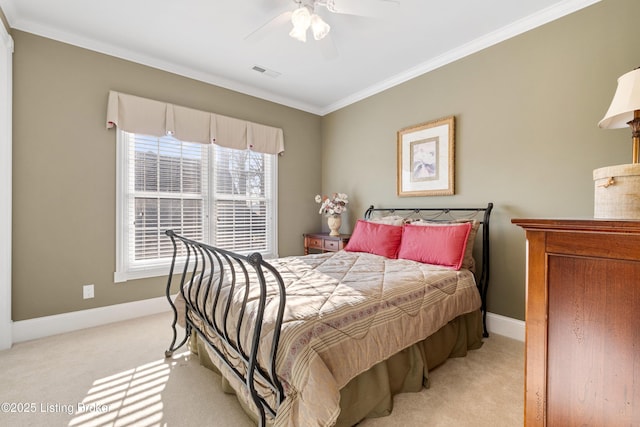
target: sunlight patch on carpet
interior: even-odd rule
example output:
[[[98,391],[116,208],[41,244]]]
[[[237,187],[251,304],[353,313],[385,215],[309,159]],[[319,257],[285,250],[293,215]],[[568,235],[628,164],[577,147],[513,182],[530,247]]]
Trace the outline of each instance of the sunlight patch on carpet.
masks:
[[[114,374],[94,381],[85,398],[78,405],[75,412],[75,416],[67,426],[72,427],[91,427],[104,426],[121,427],[134,425],[138,427],[151,427],[160,426],[163,418],[163,406],[161,393],[166,386],[172,369],[182,357],[188,356],[189,352],[174,355],[171,359],[164,359],[141,365],[135,368]]]

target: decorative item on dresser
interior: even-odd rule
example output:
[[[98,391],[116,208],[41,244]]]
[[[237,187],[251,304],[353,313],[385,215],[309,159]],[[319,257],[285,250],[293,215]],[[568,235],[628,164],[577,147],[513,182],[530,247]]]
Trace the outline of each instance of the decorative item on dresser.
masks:
[[[513,219],[512,222],[526,230],[528,260],[526,313],[525,422],[526,426],[640,426],[640,318],[637,311],[640,306],[640,221],[524,219]]]
[[[639,161],[640,151],[640,67],[625,74],[618,79],[618,86],[611,104],[603,119],[598,123],[598,127],[610,129],[623,128],[629,126],[632,132],[632,163],[599,168],[593,171],[593,176],[595,188],[594,203],[594,217],[608,219],[640,219],[640,199],[638,195],[640,191],[640,165]]]
[[[451,357],[463,356],[482,345],[489,270],[489,218],[493,206],[490,202],[486,207],[438,209],[434,208],[379,209],[372,206],[358,223],[344,249],[330,252],[265,260],[257,253],[245,256],[188,239],[167,230],[175,251],[165,292],[174,313],[172,342],[164,355],[169,356],[191,337],[191,346],[205,366],[213,366],[221,373],[226,388],[233,388],[248,414],[260,425],[319,425],[352,426],[367,417],[391,412],[394,394],[420,390],[429,380],[429,371]],[[180,288],[175,302],[171,296],[171,284],[177,280]],[[185,337],[178,343],[176,324],[185,327]],[[174,277],[174,269],[181,261],[180,273]],[[412,237],[405,244],[404,235]]]

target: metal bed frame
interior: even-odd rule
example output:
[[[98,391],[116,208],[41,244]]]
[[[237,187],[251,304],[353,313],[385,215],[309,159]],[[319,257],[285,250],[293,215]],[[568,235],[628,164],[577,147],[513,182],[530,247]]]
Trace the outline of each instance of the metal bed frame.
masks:
[[[166,296],[175,316],[172,323],[173,336],[169,349],[165,351],[165,357],[171,357],[175,351],[185,344],[193,331],[210,347],[231,372],[246,388],[258,411],[258,426],[265,427],[267,416],[275,417],[278,407],[285,398],[283,387],[276,373],[276,357],[286,302],[286,293],[283,280],[279,272],[258,253],[245,256],[189,239],[169,230],[165,233],[171,240],[174,250],[166,288]],[[482,225],[482,251],[481,274],[475,278],[482,302],[484,337],[488,336],[486,325],[486,299],[489,276],[489,219],[493,204],[489,203],[485,208],[379,208],[369,207],[365,214],[365,220],[380,213],[399,215],[408,218],[435,221],[446,221],[466,219],[477,219]],[[186,326],[184,338],[176,345],[178,312],[171,296],[171,289],[174,273],[179,274],[179,290],[185,302],[187,311],[198,318],[210,332],[226,345],[224,349],[218,349],[204,331],[200,330],[189,315],[185,316]],[[258,363],[259,344],[267,300],[277,299],[277,312],[271,347],[266,363]],[[258,306],[254,325],[243,325],[248,299],[249,289],[255,286],[259,289]],[[231,295],[239,291],[243,297],[238,317],[230,318]],[[256,379],[271,390],[275,401],[273,405],[255,389]],[[251,335],[250,346],[245,348],[240,337],[241,328],[250,328]],[[267,285],[269,281],[276,284],[277,291],[267,296]],[[213,307],[206,309],[204,303],[211,295],[213,299]],[[226,297],[220,295],[223,284],[230,287]],[[230,359],[240,360],[241,368],[237,368]],[[182,273],[173,271],[183,264]],[[222,319],[216,319],[216,313],[222,312]],[[229,330],[235,330],[237,334],[230,334]],[[253,277],[257,284],[249,280]]]

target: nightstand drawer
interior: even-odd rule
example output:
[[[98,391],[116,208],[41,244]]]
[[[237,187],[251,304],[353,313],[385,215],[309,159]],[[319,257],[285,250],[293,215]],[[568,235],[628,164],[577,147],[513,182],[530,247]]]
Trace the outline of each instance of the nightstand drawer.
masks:
[[[323,249],[323,239],[319,238],[308,238],[308,247],[310,248],[319,249]]]
[[[341,234],[337,236],[331,236],[327,233],[306,233],[304,236],[304,254],[306,255],[310,253],[310,249],[318,252],[337,252],[345,247],[350,237],[348,234]]]
[[[337,251],[340,249],[341,241],[335,240],[325,240],[324,243],[324,249],[330,251]]]

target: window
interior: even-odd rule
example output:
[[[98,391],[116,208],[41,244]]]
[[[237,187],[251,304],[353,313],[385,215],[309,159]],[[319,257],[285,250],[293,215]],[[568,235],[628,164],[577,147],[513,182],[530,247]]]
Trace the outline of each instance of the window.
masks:
[[[247,150],[244,151],[214,146],[213,167],[214,174],[212,198],[213,225],[215,230],[211,239],[214,245],[242,253],[259,251],[264,254],[275,254],[275,250],[271,247],[273,227],[269,225],[274,208],[272,198],[268,196],[274,193],[274,179],[269,179],[273,174],[272,156]]]
[[[167,275],[174,247],[164,233],[168,229],[195,240],[205,241],[212,245],[242,253],[260,252],[266,257],[276,256],[275,212],[276,206],[276,155],[264,154],[246,150],[238,150],[211,145],[180,141],[170,136],[155,137],[118,131],[117,212],[117,250],[115,282],[131,279]]]

